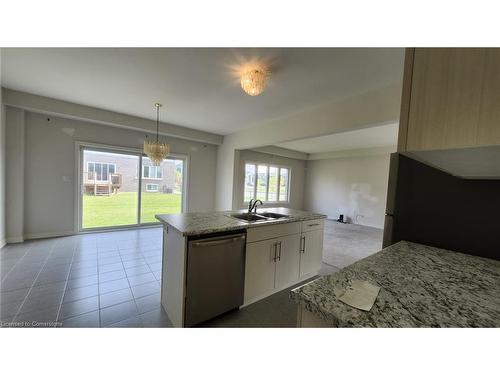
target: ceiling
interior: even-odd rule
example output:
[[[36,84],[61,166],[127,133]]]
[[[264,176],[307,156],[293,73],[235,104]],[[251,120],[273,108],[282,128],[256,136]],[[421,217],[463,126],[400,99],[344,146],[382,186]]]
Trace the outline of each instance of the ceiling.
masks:
[[[158,101],[164,104],[160,120],[168,123],[225,135],[251,126],[268,119],[284,116],[315,104],[344,97],[401,82],[404,49],[392,48],[274,48],[269,49],[191,48],[58,48],[3,48],[2,53],[2,86],[12,89],[141,117],[154,120],[154,103]],[[257,60],[269,68],[271,75],[267,89],[260,96],[251,97],[244,93],[239,86],[238,75],[242,68]]]
[[[334,134],[324,136],[277,144],[276,146],[292,150],[310,154],[326,152],[330,152],[357,149],[393,146],[397,144],[398,130],[398,123],[390,124]]]

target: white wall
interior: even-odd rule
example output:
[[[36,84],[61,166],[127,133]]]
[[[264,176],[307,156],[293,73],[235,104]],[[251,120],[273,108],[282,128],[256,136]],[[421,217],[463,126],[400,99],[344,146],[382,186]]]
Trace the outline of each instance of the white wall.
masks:
[[[0,47],[0,248],[4,246],[6,242],[5,221],[5,203],[6,205],[5,196],[5,111],[4,107],[1,87],[2,79],[1,70],[2,50]]]
[[[238,208],[247,208],[243,201],[244,199],[244,170],[246,161],[260,162],[268,164],[275,164],[290,167],[290,200],[289,204],[279,203],[274,206],[284,206],[296,209],[302,209],[303,207],[305,168],[306,161],[302,160],[294,159],[275,155],[247,150],[240,150],[238,157],[238,169],[234,179],[235,190],[233,207]],[[267,206],[273,206],[267,203]]]
[[[216,207],[219,211],[233,208],[235,188],[232,184],[237,165],[235,150],[242,149],[248,149],[302,139],[369,127],[379,125],[398,122],[399,118],[401,89],[401,84],[398,84],[341,100],[321,104],[282,118],[274,119],[245,130],[224,137],[223,144],[218,148],[216,203]]]
[[[25,112],[19,109],[6,107],[6,112],[5,116],[6,124],[6,146],[5,150],[6,156],[6,166],[5,170],[6,182],[5,186],[6,192],[6,203],[5,207],[6,223],[6,238],[7,242],[19,242],[23,240],[24,202],[24,180],[25,120]]]
[[[76,120],[26,112],[25,118],[24,189],[24,238],[30,238],[70,233],[74,231],[75,174],[75,142],[80,141],[140,149],[145,136],[143,132],[124,129]],[[213,210],[215,192],[216,146],[175,138],[166,138],[170,144],[172,153],[189,155],[188,197],[188,211],[209,211]],[[7,106],[7,114],[18,111],[23,111]],[[7,196],[9,200],[16,198],[16,193]],[[8,153],[9,164],[13,157]],[[52,121],[46,121],[49,116]]]
[[[124,129],[133,130],[156,134],[156,122],[151,120],[83,105],[50,98],[19,91],[3,88],[3,96],[4,104],[32,112],[48,114],[61,117],[77,119],[84,121],[113,126]],[[223,139],[221,135],[161,122],[159,123],[159,132],[161,135],[211,144],[221,144]]]
[[[379,228],[383,228],[385,212],[390,156],[386,154],[360,157],[317,160],[308,160],[306,167],[306,178],[304,203],[305,209],[325,214],[333,219],[337,219],[340,213],[346,215],[355,223]]]

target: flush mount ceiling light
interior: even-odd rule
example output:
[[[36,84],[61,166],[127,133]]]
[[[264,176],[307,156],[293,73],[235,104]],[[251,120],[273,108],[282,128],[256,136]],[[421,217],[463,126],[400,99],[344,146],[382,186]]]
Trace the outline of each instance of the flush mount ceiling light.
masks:
[[[244,72],[241,76],[241,86],[244,91],[248,94],[252,96],[256,96],[260,94],[264,91],[267,81],[268,72],[264,70],[260,69],[251,69]]]
[[[163,106],[159,103],[155,103],[156,111],[156,140],[148,140],[146,135],[146,139],[144,142],[144,152],[148,157],[152,161],[153,165],[158,166],[166,157],[169,153],[170,149],[169,144],[165,143],[159,141],[159,115],[160,107]]]

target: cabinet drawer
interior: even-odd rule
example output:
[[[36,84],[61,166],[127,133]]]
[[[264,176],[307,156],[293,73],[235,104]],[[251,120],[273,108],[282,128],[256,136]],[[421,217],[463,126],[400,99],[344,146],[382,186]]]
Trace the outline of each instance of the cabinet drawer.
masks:
[[[302,224],[302,232],[306,232],[316,230],[323,230],[324,226],[324,219],[316,219],[314,220],[303,221]]]
[[[247,229],[247,243],[255,242],[277,237],[286,236],[302,232],[301,231],[301,222],[295,222],[293,223],[278,224],[268,225]]]

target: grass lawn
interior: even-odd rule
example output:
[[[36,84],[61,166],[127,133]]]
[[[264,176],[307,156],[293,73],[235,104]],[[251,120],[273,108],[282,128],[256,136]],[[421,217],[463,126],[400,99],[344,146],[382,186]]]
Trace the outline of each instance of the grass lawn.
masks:
[[[83,195],[83,228],[137,224],[137,192],[123,192],[115,195],[103,196]],[[141,213],[141,223],[157,222],[154,216],[156,214],[177,213],[181,212],[181,194],[148,193],[144,192],[142,196]]]

